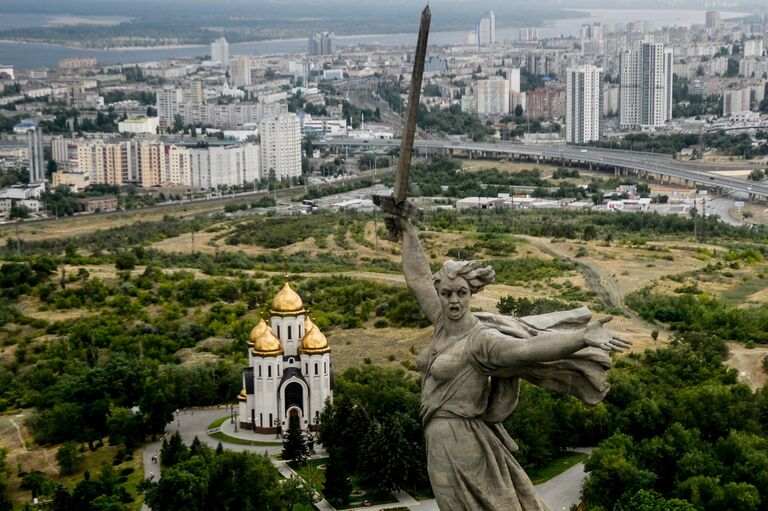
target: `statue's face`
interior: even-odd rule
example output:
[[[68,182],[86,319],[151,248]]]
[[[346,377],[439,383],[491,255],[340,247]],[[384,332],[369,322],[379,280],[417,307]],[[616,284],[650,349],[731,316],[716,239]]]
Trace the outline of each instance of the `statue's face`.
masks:
[[[438,294],[445,316],[452,320],[460,320],[469,309],[471,294],[470,288],[466,280],[460,277],[453,279],[445,278],[441,280],[437,288]]]

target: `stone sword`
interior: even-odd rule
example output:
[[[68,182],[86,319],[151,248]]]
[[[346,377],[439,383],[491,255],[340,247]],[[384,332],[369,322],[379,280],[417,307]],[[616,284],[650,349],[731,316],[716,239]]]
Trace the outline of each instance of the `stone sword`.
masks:
[[[386,213],[407,218],[417,217],[421,215],[421,211],[406,201],[406,197],[416,128],[416,115],[418,110],[431,16],[428,4],[421,13],[420,27],[414,61],[404,129],[402,134],[399,158],[395,176],[394,190],[391,196],[374,195],[371,200]],[[388,223],[389,231],[388,238],[392,241],[397,241],[397,230],[393,223]]]

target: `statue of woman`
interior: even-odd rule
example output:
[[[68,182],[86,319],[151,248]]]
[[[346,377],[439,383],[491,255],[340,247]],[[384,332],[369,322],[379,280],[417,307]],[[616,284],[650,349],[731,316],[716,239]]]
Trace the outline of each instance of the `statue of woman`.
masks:
[[[423,374],[421,397],[421,414],[424,426],[430,482],[440,511],[473,511],[477,510],[522,511],[547,510],[546,506],[537,495],[531,482],[512,454],[518,448],[501,424],[516,406],[520,377],[550,389],[575,395],[590,404],[598,403],[609,389],[604,374],[610,366],[608,352],[626,350],[631,343],[613,337],[601,327],[612,318],[590,321],[581,328],[559,331],[532,325],[507,317],[470,313],[470,296],[494,281],[495,271],[472,261],[446,261],[441,270],[433,275],[415,229],[409,220],[394,216],[387,221],[395,223],[403,238],[403,270],[407,284],[417,298],[423,311],[436,328],[430,347],[418,358]],[[592,316],[585,307],[572,312],[554,315],[554,323],[571,320]]]

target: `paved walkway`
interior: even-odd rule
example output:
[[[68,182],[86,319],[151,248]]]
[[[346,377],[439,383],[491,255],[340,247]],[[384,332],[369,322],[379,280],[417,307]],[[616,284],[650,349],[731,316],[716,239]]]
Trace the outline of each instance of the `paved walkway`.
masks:
[[[189,445],[195,437],[214,449],[220,441],[208,435],[208,425],[220,418],[230,416],[229,408],[221,408],[180,411],[166,427],[165,432],[166,436],[179,432],[185,444]],[[536,486],[539,494],[552,511],[569,510],[572,504],[578,504],[582,482],[585,476],[583,463],[579,463],[551,480]],[[406,508],[412,511],[439,511],[435,499],[418,501],[404,491],[394,494],[398,502],[373,506],[353,508],[357,511],[380,511],[396,508]],[[273,456],[282,451],[282,445],[247,445],[222,442],[223,446],[228,450],[240,452],[246,451],[270,455],[275,465],[283,477],[290,477],[297,474],[285,462],[277,459]],[[155,455],[159,462],[159,454],[163,438],[144,446],[143,457],[145,478],[160,478],[160,463],[152,461]],[[258,434],[239,428],[235,433],[235,425],[227,420],[219,426],[221,432],[240,439],[274,443],[281,441],[273,435]],[[319,511],[336,511],[327,501],[323,500],[315,505]],[[325,453],[320,449],[316,457],[325,457]],[[592,449],[577,450],[590,453]],[[150,511],[145,504],[142,511]]]

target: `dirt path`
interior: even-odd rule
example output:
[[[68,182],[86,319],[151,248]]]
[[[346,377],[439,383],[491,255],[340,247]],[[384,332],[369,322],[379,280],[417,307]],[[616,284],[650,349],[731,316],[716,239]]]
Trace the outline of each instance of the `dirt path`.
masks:
[[[601,300],[606,304],[610,306],[625,309],[623,302],[623,298],[616,281],[608,272],[591,262],[572,257],[562,250],[554,246],[550,241],[540,238],[522,235],[518,237],[525,239],[530,243],[549,255],[575,264],[582,272],[591,290],[596,293]],[[626,312],[632,314],[630,310]]]

